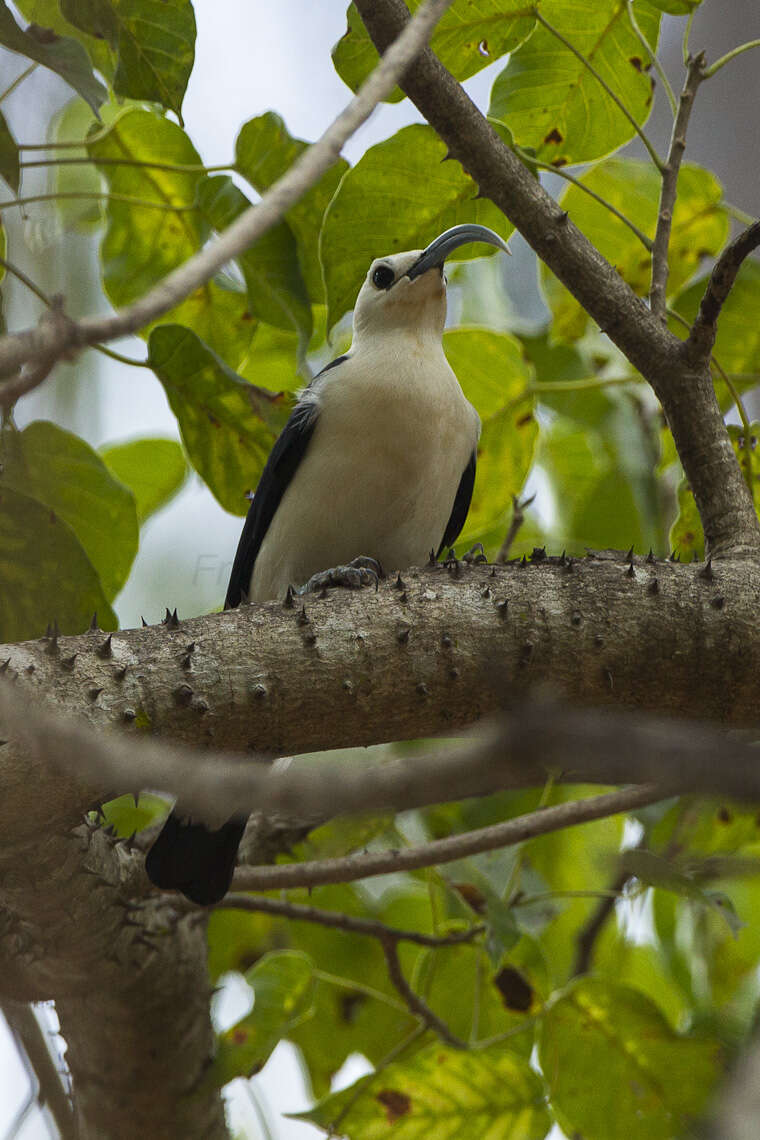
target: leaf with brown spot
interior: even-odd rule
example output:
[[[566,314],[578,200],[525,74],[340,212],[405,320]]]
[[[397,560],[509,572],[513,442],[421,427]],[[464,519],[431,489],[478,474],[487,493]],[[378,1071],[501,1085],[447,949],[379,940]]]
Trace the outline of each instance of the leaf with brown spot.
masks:
[[[530,984],[519,971],[512,967],[506,966],[500,970],[493,980],[494,984],[499,991],[504,1005],[507,1009],[519,1012],[529,1012],[533,999],[533,990]]]
[[[397,1120],[411,1111],[412,1103],[410,1098],[405,1093],[390,1089],[384,1089],[377,1093],[377,1100],[386,1108],[386,1117],[389,1124],[394,1124]]]

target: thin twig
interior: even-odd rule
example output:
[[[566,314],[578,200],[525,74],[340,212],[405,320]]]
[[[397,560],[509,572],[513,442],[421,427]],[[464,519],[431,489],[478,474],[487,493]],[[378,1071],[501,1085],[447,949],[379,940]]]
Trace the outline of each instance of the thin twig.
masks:
[[[85,191],[59,191],[0,201],[0,211],[16,207],[20,208],[33,203],[66,200],[112,201],[142,208],[160,210],[178,213],[194,212],[198,207],[193,203],[175,204],[111,192]]]
[[[607,921],[614,912],[615,906],[631,876],[630,871],[623,869],[618,872],[607,891],[603,896],[578,934],[575,962],[571,976],[575,977],[587,973],[590,967],[596,941]]]
[[[411,987],[404,976],[398,954],[398,942],[391,937],[381,939],[382,948],[385,956],[389,977],[394,986],[404,999],[410,1011],[414,1014],[441,1039],[456,1049],[467,1049],[467,1044],[454,1034],[449,1028]]]
[[[535,494],[521,501],[513,493],[512,497],[513,505],[513,514],[506,534],[495,560],[498,563],[502,564],[508,561],[510,549],[524,521],[524,510],[535,500]]]
[[[404,941],[427,947],[439,947],[470,942],[485,929],[482,925],[440,936],[423,934],[418,932],[391,927],[378,920],[363,918],[281,900],[246,894],[231,893],[216,905],[216,909],[234,909],[274,915],[292,920],[308,922],[340,930],[348,933],[398,941]]]
[[[535,18],[570,51],[575,55],[594,77],[624,115],[640,138],[658,169],[662,170],[664,166],[663,162],[643,129],[625,105],[589,60],[557,29],[542,15],[538,9],[534,9]]]
[[[375,876],[451,862],[486,851],[514,846],[536,836],[623,812],[631,811],[666,798],[673,792],[649,783],[564,803],[526,814],[497,825],[449,837],[408,849],[356,854],[340,858],[262,867],[239,867],[232,883],[239,890],[270,890],[348,882]]]
[[[138,330],[172,309],[270,229],[335,162],[346,142],[366,120],[380,101],[390,92],[421,50],[437,21],[450,4],[452,0],[426,0],[355,96],[316,143],[303,152],[284,175],[271,187],[258,203],[250,207],[217,238],[167,276],[136,302],[110,315],[89,317],[70,323],[67,332],[36,327],[0,338],[0,378],[12,375],[27,361],[52,354],[59,356],[67,349],[109,341]]]
[[[756,221],[726,247],[713,269],[700,304],[698,315],[684,346],[684,350],[693,363],[698,364],[709,358],[717,333],[717,323],[722,308],[733,286],[740,268],[746,257],[760,245],[760,221]]]
[[[676,200],[678,177],[685,148],[688,124],[697,91],[703,77],[704,53],[699,53],[696,57],[688,59],[687,74],[679,100],[678,109],[674,122],[666,166],[661,167],[662,179],[657,223],[652,251],[650,306],[653,313],[665,321],[667,284],[669,272],[668,254],[673,214]]]
[[[21,168],[43,167],[71,165],[120,166],[154,169],[180,174],[187,173],[212,174],[227,171],[235,168],[235,162],[210,166],[205,166],[201,164],[174,164],[155,161],[110,157],[93,157],[83,156],[29,160],[22,160],[19,164]],[[84,148],[90,140],[86,140],[80,145]]]

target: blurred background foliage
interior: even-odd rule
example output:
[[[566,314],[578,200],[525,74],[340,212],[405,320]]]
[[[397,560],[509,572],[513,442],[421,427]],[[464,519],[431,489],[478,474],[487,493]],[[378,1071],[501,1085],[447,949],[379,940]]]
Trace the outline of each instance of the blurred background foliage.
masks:
[[[295,1045],[316,1106],[301,1115],[313,1124],[358,1138],[462,1133],[539,1140],[553,1127],[594,1140],[682,1136],[756,1018],[760,937],[752,922],[758,908],[758,818],[736,804],[681,801],[630,818],[605,820],[435,870],[291,895],[319,907],[432,934],[485,925],[474,943],[435,949],[402,943],[399,956],[410,982],[469,1050],[431,1043],[392,987],[380,944],[365,936],[225,909],[210,919],[209,966],[214,981],[236,975],[256,1009],[220,1026],[219,1052],[209,1079],[221,1085],[259,1071],[282,1039]],[[384,110],[385,133],[357,143],[262,240],[137,339],[106,349],[107,380],[96,351],[58,367],[55,379],[5,413],[0,434],[0,642],[41,637],[49,624],[78,633],[96,613],[103,629],[178,607],[186,617],[221,603],[241,517],[299,388],[350,343],[350,309],[372,257],[424,245],[449,225],[478,220],[508,237],[513,230],[427,126]],[[130,303],[198,250],[271,185],[306,145],[281,109],[252,108],[223,161],[212,163],[182,117],[186,91],[200,45],[191,0],[0,0],[0,178],[0,249],[4,320],[14,328],[32,324],[61,290],[73,315]],[[509,556],[613,547],[689,559],[703,555],[701,526],[667,426],[650,388],[518,237],[511,263],[466,246],[448,266],[450,305],[444,350],[483,423],[474,500],[460,546],[479,541],[495,557],[521,501],[531,500]],[[539,8],[514,0],[455,1],[433,36],[433,46],[457,79],[472,83],[494,126],[638,295],[647,294],[661,177],[638,138],[646,130],[664,151],[669,128],[668,86],[654,64],[663,27],[672,47],[662,53],[676,85],[682,81],[681,51],[700,0],[541,0]],[[727,199],[720,177],[688,151],[680,177],[670,246],[669,321],[677,336],[693,321],[711,263],[745,213]],[[377,846],[398,846],[481,827],[584,792],[547,788],[384,818],[328,822],[287,857],[306,859]],[[749,484],[758,493],[753,413],[760,368],[760,268],[748,260],[723,311],[715,351],[716,391]],[[354,90],[377,60],[354,5],[331,55],[337,77]],[[144,826],[164,810],[161,800],[107,804],[106,817],[123,835]],[[333,1078],[357,1054],[377,1069],[340,1091]],[[751,2],[733,23],[736,44],[759,34]],[[711,115],[723,69],[701,90],[694,116]],[[739,100],[727,109],[724,133],[743,121]],[[589,955],[580,957],[584,933],[602,915]],[[44,92],[37,107],[24,94]]]

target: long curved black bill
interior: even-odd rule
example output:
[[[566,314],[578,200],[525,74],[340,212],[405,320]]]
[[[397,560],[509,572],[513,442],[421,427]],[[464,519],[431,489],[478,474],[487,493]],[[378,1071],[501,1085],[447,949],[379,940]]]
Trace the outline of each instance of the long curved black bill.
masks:
[[[407,272],[406,276],[412,280],[435,267],[440,267],[455,249],[464,244],[476,242],[483,242],[494,246],[509,254],[509,250],[502,238],[489,228],[478,224],[468,223],[452,227],[438,237],[423,251],[418,259]]]

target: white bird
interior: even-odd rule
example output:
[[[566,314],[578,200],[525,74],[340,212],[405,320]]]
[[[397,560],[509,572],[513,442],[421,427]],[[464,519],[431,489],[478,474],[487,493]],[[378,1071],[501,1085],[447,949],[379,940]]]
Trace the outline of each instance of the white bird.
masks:
[[[264,468],[245,523],[231,573],[225,607],[283,597],[290,585],[301,593],[327,585],[356,585],[377,580],[378,574],[405,569],[452,545],[463,527],[472,496],[480,422],[445,357],[441,341],[446,317],[445,258],[462,243],[485,242],[509,252],[502,239],[486,227],[465,223],[443,233],[424,250],[398,253],[372,261],[354,309],[352,345],[347,353],[326,366],[303,391]],[[151,881],[164,888],[177,888],[199,903],[216,902],[228,889],[245,820],[238,816],[214,831],[171,814],[145,862]]]

